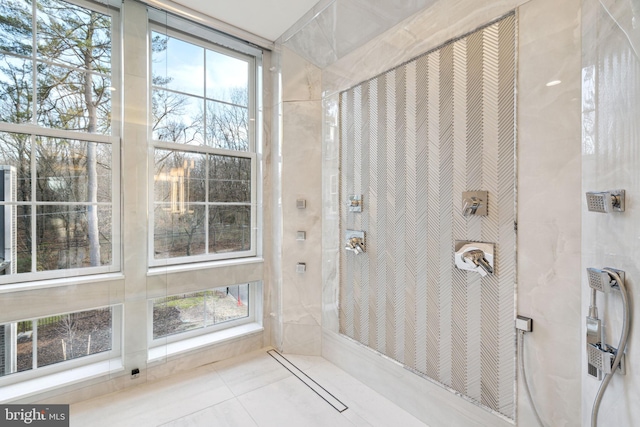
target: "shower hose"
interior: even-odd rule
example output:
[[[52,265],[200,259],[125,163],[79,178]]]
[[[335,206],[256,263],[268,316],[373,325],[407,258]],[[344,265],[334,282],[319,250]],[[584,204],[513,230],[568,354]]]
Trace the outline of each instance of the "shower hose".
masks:
[[[616,356],[613,363],[614,371],[610,374],[606,374],[599,388],[594,401],[591,417],[591,427],[597,427],[597,422],[599,409],[604,393],[610,382],[617,368],[626,348],[630,325],[630,315],[628,295],[625,284],[620,277],[615,271],[607,269],[602,270],[606,272],[618,283],[621,292],[623,304],[623,323],[619,343],[617,349]]]
[[[525,373],[524,364],[524,337],[525,331],[519,329],[518,334],[518,356],[519,362],[518,367],[520,378],[522,382],[528,400],[537,421],[540,426],[545,427],[538,413],[535,405],[533,401],[526,377]]]

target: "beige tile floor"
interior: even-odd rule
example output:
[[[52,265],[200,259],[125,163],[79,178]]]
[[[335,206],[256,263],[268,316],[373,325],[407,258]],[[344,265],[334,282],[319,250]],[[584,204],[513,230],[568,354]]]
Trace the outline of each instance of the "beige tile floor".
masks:
[[[264,426],[293,427],[391,426],[416,427],[425,425],[390,401],[375,392],[331,363],[320,357],[285,355],[295,365],[346,405],[348,409],[341,414],[321,398],[270,356],[264,349],[232,359],[200,367],[196,369],[97,398],[71,405],[71,427],[117,427],[136,426],[189,427],[193,426],[238,427]]]

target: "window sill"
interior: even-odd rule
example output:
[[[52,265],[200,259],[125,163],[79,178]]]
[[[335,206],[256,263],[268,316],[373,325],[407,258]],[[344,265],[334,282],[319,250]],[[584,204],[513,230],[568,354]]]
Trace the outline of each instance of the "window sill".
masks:
[[[48,279],[18,283],[0,285],[0,294],[49,288],[65,286],[78,285],[108,281],[123,280],[125,276],[119,272],[117,273],[108,273],[91,275],[68,277],[62,278]]]
[[[21,399],[62,387],[105,376],[124,370],[121,358],[117,358],[108,360],[70,369],[36,378],[8,385],[2,387],[2,403],[15,401]]]
[[[161,345],[149,349],[148,356],[148,362],[150,363],[159,361],[188,352],[196,350],[210,345],[223,343],[231,340],[262,332],[264,331],[263,326],[257,323],[251,323],[243,325],[237,326],[207,334]]]
[[[147,274],[147,276],[154,276],[189,271],[205,269],[229,267],[230,266],[253,264],[259,264],[264,263],[264,259],[260,257],[250,257],[248,258],[240,258],[216,261],[209,261],[186,264],[179,264],[167,266],[159,266],[149,267]]]

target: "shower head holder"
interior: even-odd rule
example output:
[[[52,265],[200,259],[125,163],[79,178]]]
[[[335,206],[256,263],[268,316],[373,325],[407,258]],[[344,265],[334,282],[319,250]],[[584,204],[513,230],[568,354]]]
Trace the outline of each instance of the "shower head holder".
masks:
[[[618,190],[613,190],[602,192],[586,192],[587,207],[590,212],[608,213],[613,212],[625,212],[625,190],[620,189]]]

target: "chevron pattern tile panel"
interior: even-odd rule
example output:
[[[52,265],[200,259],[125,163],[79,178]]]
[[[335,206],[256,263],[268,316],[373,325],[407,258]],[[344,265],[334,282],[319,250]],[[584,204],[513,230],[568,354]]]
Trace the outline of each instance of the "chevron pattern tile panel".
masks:
[[[515,255],[515,61],[516,19],[513,13],[340,94],[341,175],[341,234],[350,229],[366,231],[366,252],[360,256],[343,250],[340,262],[340,332],[488,408],[513,419],[515,415],[514,382],[515,365],[514,304],[516,274]],[[454,268],[454,240],[495,242],[496,252],[495,275],[483,276]],[[488,216],[462,216],[462,191],[483,189],[489,193]],[[360,214],[347,209],[348,195],[363,195],[363,210]]]

